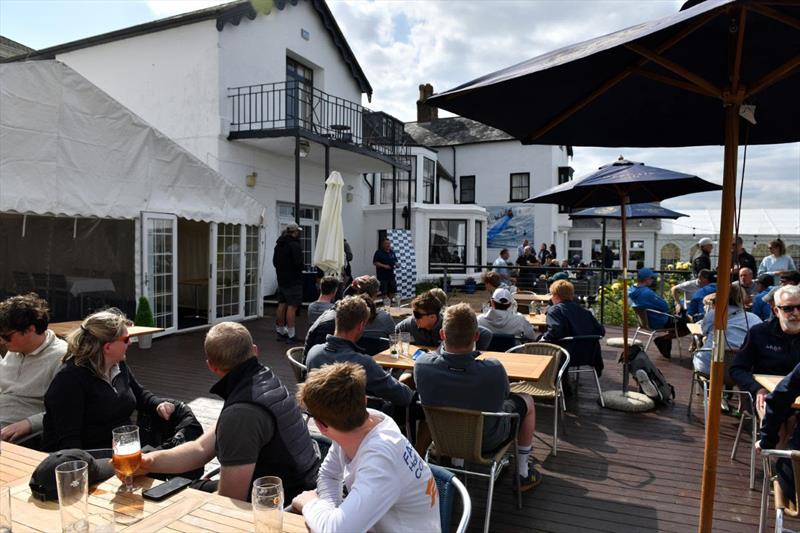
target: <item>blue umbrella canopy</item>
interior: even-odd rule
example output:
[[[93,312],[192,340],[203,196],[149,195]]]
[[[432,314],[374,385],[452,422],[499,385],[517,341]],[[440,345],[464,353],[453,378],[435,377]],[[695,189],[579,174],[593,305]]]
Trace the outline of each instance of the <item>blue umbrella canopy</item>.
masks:
[[[692,193],[721,190],[721,186],[705,180],[694,175],[648,166],[641,163],[621,159],[611,164],[603,166],[596,172],[576,180],[572,180],[547,190],[526,200],[531,203],[549,203],[565,205],[574,208],[600,207],[625,204],[634,204],[660,201],[665,199]]]
[[[642,203],[638,204],[630,204],[625,206],[626,214],[626,219],[676,219],[682,217],[687,217],[688,215],[675,211],[669,209],[653,203]],[[569,219],[586,218],[620,219],[621,215],[620,206],[607,206],[583,209],[569,214]]]

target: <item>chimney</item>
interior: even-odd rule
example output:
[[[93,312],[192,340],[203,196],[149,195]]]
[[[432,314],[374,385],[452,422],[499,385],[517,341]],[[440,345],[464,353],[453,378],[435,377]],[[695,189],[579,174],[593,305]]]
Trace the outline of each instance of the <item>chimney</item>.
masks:
[[[438,117],[438,108],[430,106],[426,103],[429,97],[433,95],[433,88],[431,84],[421,84],[419,86],[420,96],[417,102],[417,122],[430,122],[436,120]]]

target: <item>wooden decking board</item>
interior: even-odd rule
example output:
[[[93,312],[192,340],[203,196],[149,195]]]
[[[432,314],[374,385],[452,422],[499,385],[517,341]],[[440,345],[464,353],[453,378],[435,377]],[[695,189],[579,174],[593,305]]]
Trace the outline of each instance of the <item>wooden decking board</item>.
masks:
[[[577,396],[567,399],[568,412],[560,426],[559,456],[551,456],[553,406],[543,404],[537,407],[537,430],[546,442],[534,441],[534,453],[546,478],[538,489],[523,496],[523,509],[517,511],[508,471],[497,480],[490,527],[493,532],[542,531],[555,532],[594,531],[666,531],[679,533],[696,529],[698,519],[704,436],[701,397],[696,395],[690,418],[686,413],[691,372],[691,358],[665,360],[651,347],[650,358],[676,388],[676,404],[643,414],[622,413],[599,408],[593,377],[581,375]],[[127,360],[141,383],[156,394],[188,401],[196,400],[203,424],[213,423],[221,403],[209,391],[216,379],[206,368],[202,348],[204,331],[156,339],[150,352],[131,346]],[[747,423],[736,461],[728,459],[739,419],[723,415],[721,423],[714,530],[728,532],[754,531],[757,527],[760,492],[748,490],[750,441]],[[292,393],[297,388],[284,352],[291,346],[276,340],[272,318],[246,322],[260,349],[260,361],[270,366]],[[471,478],[468,485],[474,509],[469,530],[480,531],[485,514],[486,484],[483,479]],[[604,348],[605,370],[601,379],[603,390],[620,389],[621,367],[616,361],[620,351]],[[609,328],[608,336],[621,336],[617,328]],[[800,521],[790,520],[787,526],[798,529]],[[304,317],[299,320],[298,331],[305,331]],[[757,488],[761,477],[759,461],[757,472]],[[209,527],[194,520],[191,526]]]

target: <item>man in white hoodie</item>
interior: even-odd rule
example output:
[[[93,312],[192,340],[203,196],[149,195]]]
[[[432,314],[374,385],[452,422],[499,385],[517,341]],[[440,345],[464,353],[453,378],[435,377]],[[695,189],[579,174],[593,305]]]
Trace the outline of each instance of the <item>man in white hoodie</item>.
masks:
[[[491,307],[486,313],[482,314],[478,317],[478,325],[489,329],[493,334],[510,335],[517,337],[521,337],[528,340],[534,340],[536,335],[532,324],[527,320],[525,316],[515,311],[514,304],[514,300],[512,294],[506,288],[499,288],[494,291],[491,300]]]
[[[47,302],[34,293],[8,298],[0,304],[0,342],[8,351],[0,361],[0,429],[0,439],[10,441],[18,441],[42,430],[44,411],[44,395],[60,366],[68,344],[48,329],[49,315]]]
[[[303,492],[292,500],[293,509],[302,513],[311,531],[373,532],[440,532],[439,497],[432,471],[402,434],[394,421],[385,414],[366,408],[366,373],[360,365],[350,362],[327,365],[311,372],[305,382],[299,386],[297,397],[299,404],[313,417],[320,432],[331,439],[333,443],[320,469],[316,490]],[[347,497],[342,497],[342,484],[347,487]]]

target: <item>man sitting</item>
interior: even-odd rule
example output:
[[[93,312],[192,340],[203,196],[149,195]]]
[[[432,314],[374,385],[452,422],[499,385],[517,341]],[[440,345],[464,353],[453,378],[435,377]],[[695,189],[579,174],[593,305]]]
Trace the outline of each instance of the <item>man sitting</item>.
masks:
[[[741,267],[738,272],[738,280],[732,284],[745,290],[746,296],[745,305],[750,306],[752,302],[752,298],[756,293],[756,284],[753,275],[753,271],[748,267]]]
[[[61,360],[67,349],[67,343],[48,329],[49,313],[47,302],[34,293],[9,298],[0,304],[0,345],[9,351],[0,360],[0,429],[0,440],[17,441],[41,431],[44,414],[44,396],[51,382],[61,365]]]
[[[309,326],[313,325],[316,320],[321,316],[323,312],[334,307],[333,301],[335,298],[339,285],[338,280],[334,277],[323,277],[320,283],[320,295],[317,301],[311,303],[308,308],[308,322]]]
[[[757,292],[752,298],[752,312],[761,318],[762,321],[768,321],[773,315],[772,308],[767,299],[768,295],[771,295],[773,289],[774,277],[770,274],[760,274],[755,283]]]
[[[204,344],[207,367],[221,379],[212,387],[211,392],[222,397],[225,401],[215,428],[208,430],[199,438],[171,449],[144,454],[137,476],[151,472],[176,473],[189,471],[203,466],[216,456],[221,466],[218,493],[223,496],[250,501],[253,479],[270,474],[281,478],[287,499],[315,486],[319,462],[306,426],[295,400],[270,369],[259,363],[257,349],[248,330],[240,323],[223,322],[208,330]],[[205,482],[204,490],[214,489],[213,483]]]
[[[536,336],[533,326],[522,314],[511,308],[512,304],[514,300],[510,292],[506,288],[495,289],[490,303],[491,307],[486,313],[480,315],[477,319],[479,326],[487,328],[495,335],[510,335],[516,337],[520,337],[530,340],[534,340]]]
[[[517,412],[520,417],[519,441],[517,470],[523,492],[532,489],[542,482],[542,475],[527,464],[535,429],[535,409],[533,399],[530,395],[510,393],[508,375],[500,362],[492,358],[481,360],[476,358],[481,353],[474,348],[478,336],[476,315],[466,303],[449,306],[445,312],[441,333],[444,344],[438,353],[430,353],[420,356],[414,366],[414,377],[421,401],[424,405],[453,407],[488,412]],[[509,437],[513,429],[509,418],[486,417],[483,430],[483,451],[487,453],[500,447]]]
[[[676,319],[668,315],[669,307],[665,300],[659,296],[650,288],[656,277],[655,273],[650,268],[642,268],[637,271],[637,285],[628,288],[628,296],[635,307],[640,307],[647,310],[648,324],[651,329],[660,329],[671,328],[675,323]],[[664,335],[653,340],[656,346],[663,357],[671,358],[671,341],[675,336],[674,331],[669,331]],[[678,334],[682,336],[689,333],[683,320],[678,319]]]
[[[369,308],[362,298],[355,296],[343,298],[337,305],[335,313],[335,331],[333,335],[328,335],[324,344],[319,344],[311,348],[307,355],[306,362],[309,371],[330,364],[341,362],[355,362],[366,370],[368,394],[379,397],[396,406],[406,406],[411,403],[413,392],[407,385],[398,381],[382,368],[369,355],[363,354],[356,344],[362,335],[370,316]]]
[[[553,305],[548,308],[546,317],[547,329],[540,340],[561,345],[570,353],[571,358],[570,362],[571,366],[579,366],[583,364],[588,364],[594,367],[600,376],[604,367],[600,345],[598,341],[560,341],[566,337],[605,335],[605,329],[590,312],[574,301],[574,285],[567,280],[558,280],[550,285],[550,294]]]
[[[683,315],[689,302],[690,302],[695,294],[700,288],[698,284],[698,278],[693,278],[673,286],[670,290],[675,304],[675,315]]]
[[[311,372],[307,380],[299,386],[297,397],[299,403],[313,417],[320,432],[334,441],[321,467],[316,490],[304,492],[292,500],[294,510],[302,513],[311,531],[353,531],[440,532],[440,514],[435,481],[429,467],[416,452],[391,418],[380,412],[365,407],[366,379],[364,368],[354,363],[336,363]],[[342,485],[347,488],[347,497],[342,498]]]
[[[788,375],[800,362],[800,287],[791,285],[781,287],[775,292],[776,316],[777,320],[772,320],[753,326],[749,331],[743,347],[736,356],[730,368],[730,375],[740,388],[749,392],[753,396],[758,414],[763,418],[765,401],[768,391],[753,378],[754,374]]]
[[[438,346],[440,342],[439,332],[441,328],[442,320],[440,313],[442,306],[440,300],[434,296],[434,294],[429,291],[419,295],[412,300],[411,305],[413,316],[408,317],[396,325],[395,332],[410,332],[413,344],[431,347]]]
[[[704,298],[708,295],[716,292],[716,274],[712,271],[704,269],[699,272],[696,282],[699,288],[694,294],[688,304],[686,309],[688,318],[693,322],[700,322],[705,315]]]

